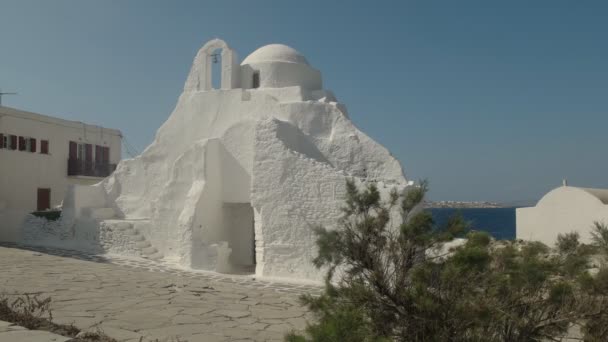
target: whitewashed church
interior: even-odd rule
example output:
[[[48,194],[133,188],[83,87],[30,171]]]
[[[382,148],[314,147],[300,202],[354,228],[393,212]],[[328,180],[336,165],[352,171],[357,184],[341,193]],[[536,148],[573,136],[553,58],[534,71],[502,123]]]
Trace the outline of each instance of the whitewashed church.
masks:
[[[223,40],[215,39],[203,45],[196,57],[174,111],[157,132],[154,142],[138,157],[120,162],[115,172],[101,183],[91,186],[72,186],[64,202],[62,220],[57,233],[36,230],[34,224],[24,229],[26,242],[145,257],[178,264],[184,267],[232,273],[250,273],[258,276],[318,280],[323,275],[310,263],[316,254],[315,237],[311,228],[317,225],[334,227],[341,214],[347,177],[362,183],[376,181],[381,190],[404,189],[407,185],[400,163],[386,149],[359,130],[350,120],[345,106],[329,91],[323,88],[322,75],[297,51],[285,45],[275,44],[260,47],[241,62],[235,52]],[[221,88],[213,90],[211,73],[214,60],[221,61]]]

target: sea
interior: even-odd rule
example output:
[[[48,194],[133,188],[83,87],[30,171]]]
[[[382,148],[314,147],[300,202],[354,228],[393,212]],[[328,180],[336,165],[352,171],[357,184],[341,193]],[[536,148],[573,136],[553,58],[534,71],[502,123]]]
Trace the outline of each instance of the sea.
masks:
[[[443,227],[451,216],[455,214],[460,213],[464,219],[470,224],[470,230],[486,231],[495,238],[502,240],[508,240],[515,239],[515,225],[516,227],[515,207],[506,207],[504,208],[430,208],[433,218],[438,227]]]

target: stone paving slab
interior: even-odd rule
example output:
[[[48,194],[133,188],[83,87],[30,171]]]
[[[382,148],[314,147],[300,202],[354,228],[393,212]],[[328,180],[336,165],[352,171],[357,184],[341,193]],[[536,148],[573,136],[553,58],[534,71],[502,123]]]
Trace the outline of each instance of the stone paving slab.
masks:
[[[24,342],[65,342],[70,340],[70,338],[44,331],[30,330],[4,321],[0,321],[0,342],[17,342],[15,341]]]
[[[51,297],[54,321],[63,324],[73,324],[80,329],[94,331],[99,330],[120,341],[178,341],[182,342],[207,341],[281,341],[287,332],[304,328],[311,316],[300,304],[298,298],[301,293],[320,293],[320,287],[309,285],[299,285],[261,281],[249,276],[234,276],[203,272],[189,272],[151,261],[104,255],[98,255],[41,247],[31,247],[0,243],[0,291],[9,295],[28,293]]]

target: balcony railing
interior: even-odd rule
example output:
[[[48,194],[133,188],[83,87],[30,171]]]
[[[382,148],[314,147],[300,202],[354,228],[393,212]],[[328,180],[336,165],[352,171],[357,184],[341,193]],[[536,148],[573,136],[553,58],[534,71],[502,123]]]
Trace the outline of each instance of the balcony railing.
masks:
[[[80,159],[68,158],[68,176],[81,176],[102,177],[106,177],[110,175],[116,168],[116,164],[102,163],[101,164],[90,161]]]

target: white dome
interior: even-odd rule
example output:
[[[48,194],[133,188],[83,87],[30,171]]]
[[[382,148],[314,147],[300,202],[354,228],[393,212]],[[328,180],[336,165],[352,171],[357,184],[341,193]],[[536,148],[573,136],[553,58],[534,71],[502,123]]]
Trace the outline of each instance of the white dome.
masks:
[[[244,59],[241,65],[258,63],[263,62],[282,62],[309,65],[309,64],[305,57],[296,50],[288,46],[281,44],[271,44],[259,48]]]

